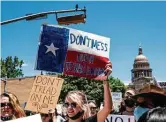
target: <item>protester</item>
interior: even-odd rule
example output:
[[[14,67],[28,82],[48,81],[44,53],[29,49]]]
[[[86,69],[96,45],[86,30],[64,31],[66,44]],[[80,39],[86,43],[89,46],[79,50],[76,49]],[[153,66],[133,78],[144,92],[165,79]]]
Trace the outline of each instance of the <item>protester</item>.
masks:
[[[20,118],[25,116],[24,110],[21,108],[18,98],[12,93],[6,92],[8,93],[2,93],[1,96],[0,100],[1,102],[1,119],[2,121],[6,121],[15,119]]]
[[[67,109],[67,114],[69,118],[66,122],[104,122],[104,121],[109,114],[112,109],[112,101],[110,92],[109,85],[108,81],[103,81],[104,91],[104,105],[103,109],[99,111],[96,115],[92,116],[90,114],[90,108],[89,108],[86,95],[81,91],[70,91],[67,95],[65,99],[65,106]],[[112,71],[112,65],[110,62],[106,67],[105,73],[108,78],[109,75]]]
[[[57,113],[57,109],[50,109],[48,112],[48,114],[41,114],[42,122],[65,122],[65,120],[62,116]]]
[[[97,112],[97,108],[95,102],[91,101],[89,103],[89,107],[91,111],[91,116],[95,115]]]
[[[120,114],[125,115],[134,115],[135,104],[135,100],[133,98],[129,97],[127,97],[127,99],[126,97],[124,101],[125,105],[125,110]]]
[[[138,122],[166,122],[166,107],[156,107],[158,108],[154,108],[146,112],[139,118]]]
[[[135,95],[135,91],[133,89],[130,89],[126,90],[126,91],[124,95],[124,97],[119,107],[119,112],[117,114],[123,115],[133,115],[134,114],[135,104],[135,100],[131,98]],[[115,111],[114,113],[115,115],[116,113]]]
[[[137,122],[138,120],[142,115],[143,114],[147,111],[149,110],[147,100],[146,102],[146,98],[139,96],[136,101],[137,102],[137,106],[134,111],[134,115],[136,119]]]

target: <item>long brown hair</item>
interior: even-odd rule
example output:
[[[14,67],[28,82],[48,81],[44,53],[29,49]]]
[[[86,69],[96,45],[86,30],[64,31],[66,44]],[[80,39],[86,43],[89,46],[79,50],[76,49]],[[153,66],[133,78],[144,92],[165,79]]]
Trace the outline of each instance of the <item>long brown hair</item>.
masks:
[[[4,96],[9,98],[9,101],[12,105],[13,111],[14,109],[13,114],[16,119],[17,118],[25,117],[26,116],[24,111],[21,107],[18,99],[16,95],[12,93],[8,92],[4,92],[6,93],[2,93],[1,96],[2,98]]]

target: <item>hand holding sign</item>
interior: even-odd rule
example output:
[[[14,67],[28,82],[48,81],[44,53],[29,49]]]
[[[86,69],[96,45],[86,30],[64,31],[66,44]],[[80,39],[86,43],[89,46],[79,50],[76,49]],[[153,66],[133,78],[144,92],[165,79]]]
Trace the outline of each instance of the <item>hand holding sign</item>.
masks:
[[[106,68],[105,71],[104,71],[106,76],[108,77],[112,72],[112,63],[110,61],[106,64]]]
[[[109,76],[112,72],[112,64],[109,60],[105,67],[104,73],[103,73],[95,78],[95,80],[107,80]]]

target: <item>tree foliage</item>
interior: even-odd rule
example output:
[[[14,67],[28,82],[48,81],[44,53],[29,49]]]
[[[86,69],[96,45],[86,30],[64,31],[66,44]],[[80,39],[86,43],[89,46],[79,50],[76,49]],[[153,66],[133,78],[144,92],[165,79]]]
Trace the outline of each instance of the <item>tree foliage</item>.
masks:
[[[73,76],[69,76],[61,75],[60,77],[64,79],[64,81],[61,92],[59,100],[59,102],[64,102],[65,98],[65,97],[69,91],[76,90],[80,90],[84,91],[87,96],[87,99],[90,100],[95,100],[97,105],[99,106],[102,101],[103,103],[103,95],[104,97],[103,90],[103,82],[101,81],[92,80],[84,78],[75,77]],[[109,83],[113,90],[111,91],[115,92],[116,91],[120,92],[124,92],[125,88],[124,84],[118,79],[116,79],[112,77],[111,78],[110,76]]]
[[[12,56],[8,56],[6,59],[2,59],[1,57],[1,77],[14,78],[18,77],[23,76],[23,74],[22,69],[21,69],[24,62],[22,61],[24,60],[19,60],[17,56],[16,55],[13,59]]]
[[[122,92],[124,94],[126,89],[124,84],[120,79],[112,77],[109,78],[109,83],[112,89],[112,92]]]

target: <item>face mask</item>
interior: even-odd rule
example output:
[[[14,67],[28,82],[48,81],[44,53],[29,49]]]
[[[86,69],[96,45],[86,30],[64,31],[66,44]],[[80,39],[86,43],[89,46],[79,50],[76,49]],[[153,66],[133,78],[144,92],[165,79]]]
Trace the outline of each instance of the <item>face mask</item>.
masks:
[[[8,116],[4,117],[1,116],[1,120],[4,121],[12,120],[12,116]]]
[[[73,117],[69,117],[70,119],[75,120],[79,118],[79,117],[83,115],[84,111],[80,112],[79,112],[75,115]]]
[[[135,103],[133,100],[126,100],[125,103],[126,106],[131,108],[134,107]]]

